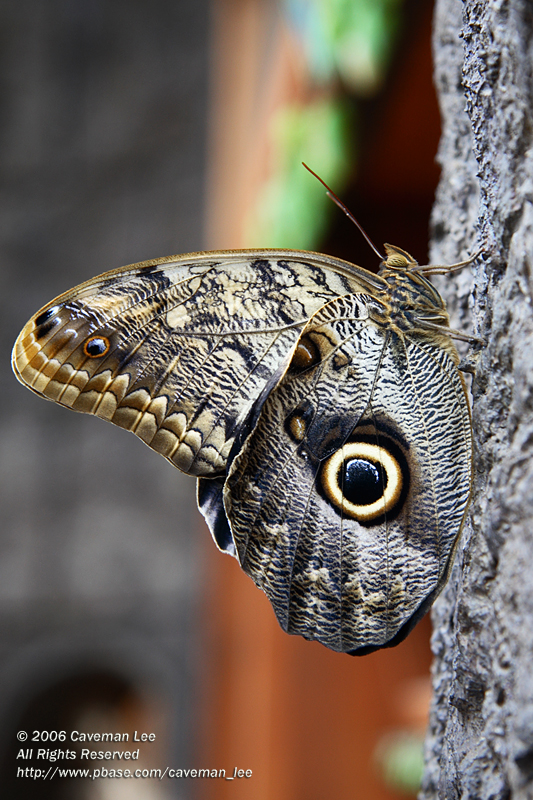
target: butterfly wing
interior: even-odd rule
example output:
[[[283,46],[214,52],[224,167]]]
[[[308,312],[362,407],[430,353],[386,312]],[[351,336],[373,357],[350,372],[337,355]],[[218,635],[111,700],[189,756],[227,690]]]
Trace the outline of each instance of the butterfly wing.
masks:
[[[427,609],[445,581],[470,497],[472,451],[469,409],[463,382],[452,357],[428,337],[401,335],[389,327],[377,325],[365,310],[369,301],[362,294],[333,300],[315,315],[304,332],[320,347],[320,360],[304,372],[290,370],[264,403],[256,428],[231,465],[224,493],[224,502],[241,566],[267,594],[283,629],[316,640],[335,650],[360,654],[399,642]]]
[[[453,346],[442,328],[438,335],[410,324],[400,307],[396,325],[390,301],[397,296],[384,278],[326,255],[273,250],[201,253],[146,262],[104,274],[60,296],[30,319],[13,346],[13,367],[18,378],[36,393],[75,410],[95,414],[131,431],[181,470],[199,477],[199,504],[220,547],[237,555],[244,570],[267,593],[283,628],[341,651],[360,653],[399,642],[443,586],[469,501],[471,477],[471,438],[469,409]],[[399,276],[408,286],[399,294],[417,310],[420,277]]]
[[[103,274],[64,294],[40,310],[26,325],[13,347],[13,367],[18,379],[38,394],[73,409],[101,417],[131,431],[184,472],[194,475],[222,475],[236,435],[254,407],[280,381],[302,331],[311,316],[333,297],[384,284],[379,277],[341,261],[316,254],[293,251],[234,251],[193,254],[149,261]]]

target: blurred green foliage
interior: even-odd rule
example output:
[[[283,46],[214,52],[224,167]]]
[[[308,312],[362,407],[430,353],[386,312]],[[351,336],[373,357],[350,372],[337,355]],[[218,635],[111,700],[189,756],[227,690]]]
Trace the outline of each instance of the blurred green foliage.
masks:
[[[302,107],[290,106],[282,108],[274,118],[270,134],[276,167],[271,177],[264,185],[248,226],[247,238],[256,247],[270,247],[312,249],[324,234],[327,223],[328,213],[335,208],[326,195],[324,188],[302,165],[302,160],[318,170],[322,179],[337,190],[341,189],[351,166],[351,134],[353,127],[349,106],[336,98],[318,101]]]
[[[306,57],[310,83],[317,91],[310,95],[320,98],[305,104],[286,106],[277,112],[270,129],[272,160],[270,176],[261,189],[256,206],[251,210],[246,227],[245,241],[247,246],[310,249],[316,248],[324,234],[333,205],[326,195],[324,188],[300,165],[303,160],[336,192],[340,192],[356,166],[357,116],[353,97],[372,95],[381,86],[399,25],[402,0],[283,0],[284,14]]]
[[[390,734],[383,738],[378,746],[375,756],[379,769],[384,781],[390,788],[408,795],[416,795],[420,789],[424,766],[424,735],[408,731],[399,731]]]
[[[284,0],[284,5],[293,28],[303,44],[312,78],[320,83],[326,83],[340,76],[350,91],[360,95],[373,94],[380,88],[399,26],[402,0]]]

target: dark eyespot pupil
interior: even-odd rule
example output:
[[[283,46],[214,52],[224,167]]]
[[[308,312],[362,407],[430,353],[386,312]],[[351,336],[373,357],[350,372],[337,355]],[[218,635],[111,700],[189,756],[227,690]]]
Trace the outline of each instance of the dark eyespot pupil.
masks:
[[[85,350],[88,355],[93,357],[104,354],[109,347],[108,343],[105,339],[96,337],[87,342],[85,346]]]
[[[339,486],[345,498],[355,505],[369,505],[382,498],[387,482],[386,474],[380,464],[364,459],[353,458],[345,461],[338,475]]]

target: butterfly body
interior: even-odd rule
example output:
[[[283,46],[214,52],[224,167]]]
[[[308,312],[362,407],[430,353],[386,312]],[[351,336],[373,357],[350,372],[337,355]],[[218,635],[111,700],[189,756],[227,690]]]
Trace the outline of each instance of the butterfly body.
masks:
[[[203,253],[160,259],[106,273],[57,298],[29,321],[14,346],[13,365],[18,378],[36,393],[77,410],[95,414],[131,431],[180,469],[199,478],[198,501],[219,547],[237,556],[242,567],[269,596],[281,627],[337,650],[359,654],[399,642],[429,606],[446,579],[470,497],[471,473],[470,412],[442,298],[407,253],[391,247],[378,275],[329,256],[296,251],[240,251]]]

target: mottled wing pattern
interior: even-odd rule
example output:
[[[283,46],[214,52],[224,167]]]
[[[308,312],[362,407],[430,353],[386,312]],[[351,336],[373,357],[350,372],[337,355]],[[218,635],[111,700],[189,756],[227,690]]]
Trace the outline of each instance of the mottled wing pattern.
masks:
[[[287,632],[318,640],[334,650],[361,653],[399,642],[427,609],[445,581],[469,501],[472,450],[469,411],[464,385],[453,359],[429,337],[409,336],[374,322],[366,311],[363,294],[332,301],[314,316],[304,333],[320,344],[321,360],[304,373],[289,371],[264,404],[257,427],[231,466],[225,490],[225,504],[241,566],[270,598],[280,624]],[[335,452],[373,442],[392,454],[402,473],[402,486],[387,512],[374,514],[373,519],[357,521],[341,503],[332,501],[325,489],[325,465],[337,458]]]
[[[183,471],[198,476],[198,503],[220,548],[237,556],[242,567],[267,594],[283,629],[318,641],[335,650],[358,654],[399,643],[429,606],[446,579],[470,497],[472,447],[469,409],[455,349],[447,333],[448,317],[442,299],[406,251],[386,245],[387,256],[378,275],[325,255],[296,251],[236,251],[192,254],[146,262],[106,273],[60,296],[30,319],[14,345],[12,365],[18,378],[37,394],[78,411],[94,414],[129,430]]]
[[[38,312],[23,329],[13,349],[13,367],[18,379],[41,396],[78,411],[93,414],[131,431],[185,473],[208,476],[223,474],[235,436],[255,405],[281,379],[308,318],[333,297],[381,286],[380,278],[334,258],[295,251],[235,251],[227,253],[203,253],[159,259],[106,273],[60,296]]]

